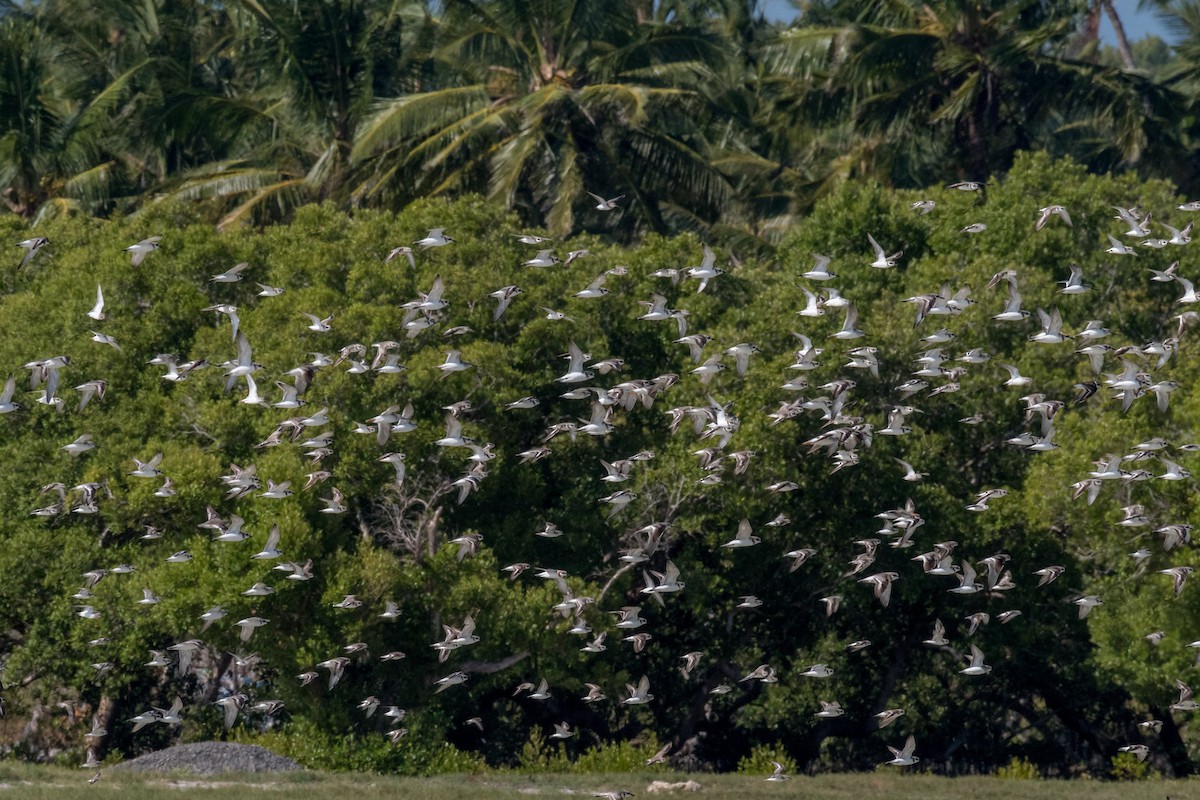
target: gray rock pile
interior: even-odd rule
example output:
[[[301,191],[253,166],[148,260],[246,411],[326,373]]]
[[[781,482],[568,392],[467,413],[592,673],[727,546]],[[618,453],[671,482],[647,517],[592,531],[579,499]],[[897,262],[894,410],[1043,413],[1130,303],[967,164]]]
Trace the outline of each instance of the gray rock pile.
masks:
[[[260,746],[220,742],[199,742],[181,745],[150,753],[122,763],[113,768],[119,770],[169,772],[184,772],[202,775],[210,775],[226,773],[249,773],[293,771],[304,769],[292,760],[276,754]]]

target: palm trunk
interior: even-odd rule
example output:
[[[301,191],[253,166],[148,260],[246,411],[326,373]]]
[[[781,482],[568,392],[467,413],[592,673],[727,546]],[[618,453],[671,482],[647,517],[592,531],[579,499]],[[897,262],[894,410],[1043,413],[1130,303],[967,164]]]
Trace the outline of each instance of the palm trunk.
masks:
[[[1123,25],[1113,5],[1111,0],[1101,0],[1101,5],[1113,26],[1117,41],[1117,47],[1125,67],[1130,70],[1136,68],[1131,48]]]

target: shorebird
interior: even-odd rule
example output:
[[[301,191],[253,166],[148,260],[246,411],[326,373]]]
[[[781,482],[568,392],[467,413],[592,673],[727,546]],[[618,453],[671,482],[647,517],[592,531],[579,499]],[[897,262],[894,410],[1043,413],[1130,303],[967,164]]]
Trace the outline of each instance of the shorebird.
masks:
[[[235,283],[241,281],[241,273],[249,266],[249,262],[239,262],[224,272],[213,276],[209,280],[214,283]]]
[[[399,246],[390,250],[384,261],[385,264],[390,263],[397,258],[403,256],[408,262],[411,268],[415,270],[416,266],[412,248],[408,246]]]
[[[1039,217],[1035,225],[1035,230],[1040,231],[1053,216],[1058,216],[1069,227],[1074,227],[1067,210],[1063,205],[1053,204],[1039,209]]]
[[[609,212],[619,209],[618,202],[623,199],[626,195],[620,195],[610,198],[605,198],[589,191],[588,194],[597,201],[596,210],[603,212]]]
[[[696,279],[700,281],[697,293],[701,293],[705,290],[712,279],[724,274],[723,270],[715,266],[716,254],[706,243],[703,247],[703,257],[700,265],[688,268],[686,274],[688,278]]]
[[[772,775],[764,779],[769,782],[780,782],[788,780],[790,776],[786,775],[784,765],[776,761],[772,761],[773,769]]]
[[[903,254],[903,250],[898,251],[890,255],[886,254],[882,246],[868,232],[867,236],[874,255],[875,260],[869,264],[871,267],[881,269],[894,268]]]
[[[633,705],[646,704],[655,697],[649,691],[649,681],[648,676],[643,675],[637,686],[627,684],[626,689],[629,696],[621,701],[623,705]]]
[[[885,763],[885,765],[894,766],[910,766],[916,764],[920,759],[914,755],[916,745],[914,736],[910,735],[907,739],[903,748],[899,749],[889,746],[888,749],[892,754],[893,758]]]
[[[47,237],[35,237],[17,243],[17,246],[22,248],[26,251],[23,255],[17,269],[25,267],[32,259],[43,248],[51,242]]]
[[[153,236],[123,249],[131,254],[131,263],[133,267],[139,267],[147,255],[159,248],[163,236]]]
[[[436,247],[442,247],[454,242],[455,240],[445,235],[445,227],[431,228],[425,237],[413,242],[413,245],[425,250]]]
[[[743,518],[739,524],[736,537],[720,546],[730,548],[741,548],[750,547],[759,544],[761,540],[760,537],[752,535],[752,529],[748,520]]]

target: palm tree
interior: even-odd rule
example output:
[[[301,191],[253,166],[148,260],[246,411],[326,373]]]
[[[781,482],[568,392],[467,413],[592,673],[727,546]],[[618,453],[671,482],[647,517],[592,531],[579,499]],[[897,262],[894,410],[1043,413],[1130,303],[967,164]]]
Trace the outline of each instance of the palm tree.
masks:
[[[878,174],[906,175],[913,184],[931,183],[945,176],[946,159],[959,166],[961,176],[981,179],[1008,166],[1015,151],[1037,145],[1075,152],[1084,158],[1137,164],[1151,149],[1172,141],[1176,113],[1170,97],[1143,76],[1067,58],[1064,53],[1086,10],[1082,4],[1046,4],[1033,0],[1005,3],[987,0],[861,4],[837,1],[811,9],[806,25],[789,32],[771,47],[779,72],[810,80],[795,89],[797,106],[829,112],[849,137],[866,148],[871,169]],[[1103,157],[1094,148],[1105,140]]]
[[[728,181],[706,159],[710,144],[706,126],[712,115],[705,84],[727,59],[727,50],[721,38],[697,27],[646,18],[646,3],[622,0],[448,0],[430,54],[435,64],[429,82],[379,105],[357,133],[351,158],[367,171],[354,193],[359,202],[379,198],[401,202],[413,196],[480,190],[561,234],[576,228],[578,216],[589,224],[600,224],[598,212],[584,212],[588,191],[608,197],[626,195],[625,206],[638,223],[656,231],[703,226],[718,217],[734,196]]]
[[[30,218],[41,212],[77,207],[94,214],[108,209],[112,198],[122,193],[124,160],[128,142],[114,118],[129,105],[131,86],[148,62],[135,63],[121,72],[97,80],[83,61],[45,30],[37,14],[12,12],[0,14],[0,153],[0,198],[12,212]]]
[[[215,110],[232,130],[223,154],[179,175],[172,194],[185,198],[236,198],[238,202],[221,220],[222,227],[267,217],[304,202],[329,199],[344,201],[352,137],[377,94],[397,93],[418,78],[420,68],[407,55],[418,52],[412,41],[426,38],[433,21],[425,4],[416,0],[296,0],[241,0],[231,6],[232,30],[228,36],[242,51],[230,64],[240,78],[226,91],[202,91],[180,109],[182,118],[205,125]]]

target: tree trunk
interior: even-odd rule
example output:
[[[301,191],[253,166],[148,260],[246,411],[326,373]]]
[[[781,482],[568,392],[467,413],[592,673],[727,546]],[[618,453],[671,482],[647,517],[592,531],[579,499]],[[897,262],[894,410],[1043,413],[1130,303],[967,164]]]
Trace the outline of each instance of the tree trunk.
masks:
[[[1126,69],[1135,69],[1135,64],[1131,48],[1123,25],[1113,5],[1111,0],[1101,0],[1101,4],[1113,27],[1117,41],[1117,47]]]
[[[986,120],[987,110],[981,97],[975,103],[966,120],[967,128],[967,162],[971,171],[969,180],[982,181],[989,177],[989,164],[990,160],[986,135]]]
[[[1180,735],[1179,729],[1173,719],[1169,709],[1151,708],[1150,712],[1156,718],[1162,720],[1163,724],[1159,736],[1163,748],[1166,752],[1171,772],[1171,777],[1178,778],[1186,778],[1194,773],[1193,766],[1188,756],[1186,746]]]

